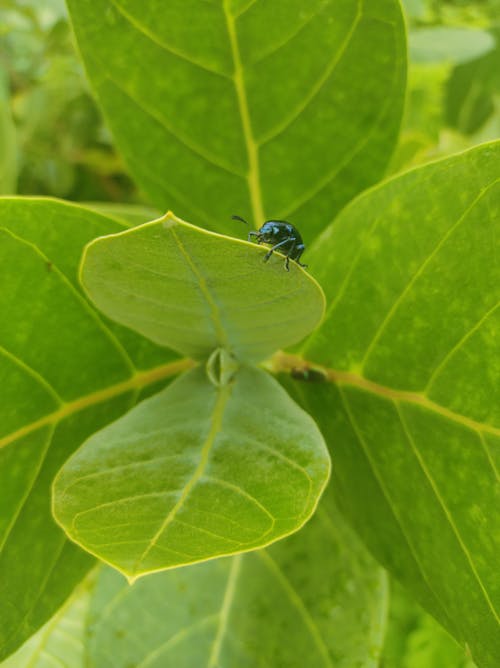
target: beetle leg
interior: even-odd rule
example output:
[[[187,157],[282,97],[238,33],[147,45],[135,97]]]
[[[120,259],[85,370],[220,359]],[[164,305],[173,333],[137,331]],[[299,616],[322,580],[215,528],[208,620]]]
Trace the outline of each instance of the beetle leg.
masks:
[[[303,246],[298,252],[296,258],[295,256],[295,260],[299,266],[307,268],[309,266],[306,264],[304,264],[300,262],[300,258],[305,249]]]
[[[289,263],[290,257],[294,252],[296,245],[296,240],[294,237],[293,240],[292,246],[286,256],[284,267],[287,272],[289,272]]]
[[[252,237],[257,237],[257,242],[260,243],[261,234],[257,231],[250,231],[248,234],[247,240],[250,241],[252,240]]]
[[[286,244],[291,242],[291,241],[295,242],[295,238],[293,237],[289,237],[270,248],[269,250],[264,257],[264,262],[267,262],[270,257],[274,251]]]

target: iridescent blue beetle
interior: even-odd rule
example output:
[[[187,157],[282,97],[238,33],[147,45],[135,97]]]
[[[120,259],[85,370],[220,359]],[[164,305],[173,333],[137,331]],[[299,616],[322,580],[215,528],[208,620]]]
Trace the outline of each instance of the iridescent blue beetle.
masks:
[[[289,260],[292,259],[300,266],[307,267],[307,265],[300,262],[300,258],[304,251],[305,247],[301,236],[296,227],[287,221],[279,220],[270,220],[265,222],[258,231],[250,231],[247,236],[250,242],[254,236],[258,244],[265,243],[272,246],[264,257],[264,262],[268,261],[273,252],[279,249],[285,256],[285,269],[289,272]],[[241,221],[246,224],[248,224],[246,220],[239,216],[233,214],[232,219]]]

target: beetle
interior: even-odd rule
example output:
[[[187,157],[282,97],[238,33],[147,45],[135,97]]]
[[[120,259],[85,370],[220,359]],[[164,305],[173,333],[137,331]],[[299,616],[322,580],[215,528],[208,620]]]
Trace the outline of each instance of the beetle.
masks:
[[[275,250],[280,250],[285,256],[285,269],[289,272],[289,260],[292,259],[301,267],[307,267],[307,265],[300,262],[300,257],[306,249],[301,236],[296,227],[287,221],[281,220],[267,220],[258,231],[250,231],[248,234],[248,242],[255,238],[258,244],[265,243],[272,246],[264,256],[264,262],[267,262]],[[246,220],[239,216],[233,214],[232,219],[248,224]]]

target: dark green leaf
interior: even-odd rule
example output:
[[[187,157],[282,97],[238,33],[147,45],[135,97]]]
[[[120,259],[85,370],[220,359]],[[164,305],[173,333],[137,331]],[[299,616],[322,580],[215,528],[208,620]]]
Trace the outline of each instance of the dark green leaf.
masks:
[[[160,210],[172,209],[187,219],[220,231],[232,230],[229,215],[235,213],[251,217],[257,226],[266,218],[291,217],[306,228],[308,237],[323,228],[341,206],[382,174],[393,149],[401,117],[405,82],[405,35],[398,1],[336,0],[249,2],[226,0],[217,3],[194,0],[152,0],[145,5],[141,0],[68,0],[71,18],[90,80],[132,173]]]
[[[0,382],[2,389],[0,412],[0,485],[2,499],[0,523],[0,658],[9,654],[53,615],[93,563],[92,559],[68,541],[52,519],[50,508],[50,488],[54,475],[71,452],[92,433],[123,413],[134,403],[141,390],[183,368],[171,362],[172,354],[125,330],[103,320],[86,301],[77,284],[77,269],[83,246],[95,236],[118,231],[124,224],[80,207],[49,200],[0,198],[0,312],[7,315],[0,317]]]
[[[351,204],[319,240],[310,253],[330,302],[324,323],[302,348],[307,358],[328,368],[329,383],[301,385],[305,403],[313,412],[330,446],[335,464],[332,478],[343,509],[379,559],[462,644],[468,644],[478,666],[500,666],[498,613],[500,592],[497,564],[500,547],[498,464],[500,435],[500,309],[500,267],[498,256],[500,209],[500,143],[496,142],[413,171],[376,188]]]

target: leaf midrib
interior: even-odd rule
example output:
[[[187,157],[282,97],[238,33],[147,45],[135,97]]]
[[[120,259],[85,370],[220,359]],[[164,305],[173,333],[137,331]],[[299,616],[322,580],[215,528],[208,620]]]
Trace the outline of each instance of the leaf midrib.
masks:
[[[293,370],[297,370],[313,368],[324,374],[326,380],[338,385],[349,385],[366,391],[372,394],[393,400],[418,405],[475,431],[489,433],[500,437],[500,428],[473,419],[453,411],[430,399],[424,394],[419,392],[395,389],[375,382],[357,373],[330,368],[305,359],[296,355],[279,352],[274,355],[271,361],[271,365],[274,372],[289,372]]]
[[[489,433],[495,436],[500,436],[500,429],[486,423],[482,423],[455,412],[429,399],[421,393],[394,389],[377,383],[354,373],[324,367],[298,356],[279,352],[271,358],[271,369],[276,373],[313,367],[323,373],[328,381],[335,384],[353,386],[379,396],[420,406],[445,417],[453,422],[461,424],[480,434]],[[192,368],[195,364],[190,358],[184,358],[141,372],[137,372],[128,379],[66,403],[56,410],[0,438],[0,449],[44,426],[54,424],[71,415],[91,406],[96,405],[132,390],[138,390]]]
[[[75,413],[79,412],[91,406],[100,404],[115,397],[130,391],[139,390],[150,385],[178,374],[194,366],[194,362],[186,357],[145,371],[135,373],[126,380],[96,391],[69,402],[64,403],[60,408],[0,438],[0,449],[44,426],[55,424]]]
[[[190,478],[184,487],[179,498],[161,524],[136,562],[134,568],[137,573],[139,568],[145,561],[148,555],[158,542],[167,529],[176,519],[178,514],[184,506],[187,499],[205,473],[213,446],[217,437],[220,432],[225,409],[231,394],[232,386],[228,385],[221,388],[218,393],[213,411],[209,430],[200,452],[200,459]]]
[[[233,77],[242,125],[243,135],[247,151],[249,170],[247,176],[247,180],[252,208],[254,223],[258,228],[265,219],[260,182],[260,175],[258,149],[252,130],[249,108],[243,73],[243,68],[236,31],[235,18],[231,14],[228,0],[223,0],[223,9],[226,22],[234,68]]]

